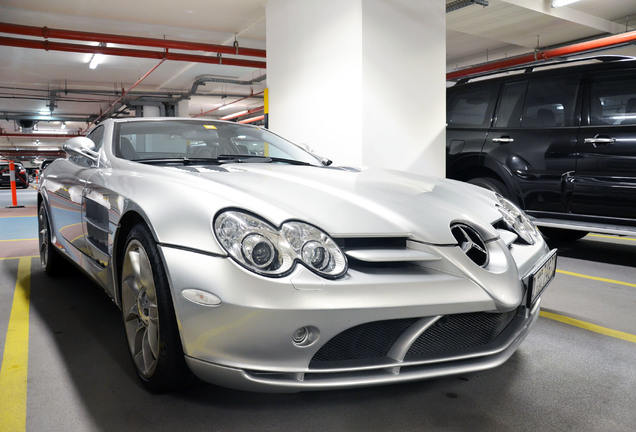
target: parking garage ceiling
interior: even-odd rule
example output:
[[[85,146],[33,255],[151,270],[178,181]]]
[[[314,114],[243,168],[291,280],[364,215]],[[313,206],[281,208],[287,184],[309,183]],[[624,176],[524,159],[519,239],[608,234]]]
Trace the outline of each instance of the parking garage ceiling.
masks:
[[[135,115],[146,109],[174,110],[182,100],[188,100],[188,116],[233,117],[237,120],[250,121],[262,114],[263,92],[267,84],[264,53],[266,32],[265,7],[267,0],[225,0],[166,2],[151,0],[124,1],[64,0],[45,2],[38,0],[0,0],[0,110],[0,155],[14,153],[17,149],[23,154],[58,148],[68,135],[81,133],[95,121],[111,116]],[[632,0],[584,0],[554,9],[550,0],[446,0],[447,70],[451,71],[549,48],[636,30],[636,3]],[[636,45],[630,44],[612,48],[607,53],[636,56]],[[88,66],[99,51],[105,53],[96,69]],[[230,51],[214,52],[215,45],[226,46]]]

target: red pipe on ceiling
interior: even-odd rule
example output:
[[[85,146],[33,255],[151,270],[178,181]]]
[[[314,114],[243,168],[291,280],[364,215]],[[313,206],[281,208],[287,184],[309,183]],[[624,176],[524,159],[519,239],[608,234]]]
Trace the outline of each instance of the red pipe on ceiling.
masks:
[[[263,115],[259,116],[258,116],[250,118],[243,120],[238,121],[238,123],[245,124],[254,122],[259,121],[264,119],[266,117]]]
[[[40,37],[46,39],[50,38],[108,43],[162,48],[167,49],[176,49],[194,51],[212,52],[266,58],[266,50],[259,49],[191,42],[129,36],[78,31],[21,25],[6,23],[0,23],[0,33],[6,33]]]
[[[583,53],[619,45],[623,45],[636,41],[636,31],[632,31],[619,34],[558,48],[549,49],[528,54],[496,61],[478,66],[463,69],[445,74],[447,80],[454,80],[486,72],[494,71],[536,62]]]
[[[100,54],[153,59],[202,63],[217,64],[266,69],[266,63],[261,61],[239,59],[214,56],[209,56],[185,54],[161,51],[139,50],[85,45],[46,41],[0,37],[0,45],[24,48],[41,49],[45,50],[94,54]]]
[[[139,79],[126,91],[122,91],[122,95],[116,100],[102,113],[85,128],[81,133],[85,133],[92,125],[97,123],[105,116],[109,114],[111,110],[115,107],[115,105],[124,99],[127,94],[144,80],[167,59],[164,58],[144,75]]]
[[[246,112],[240,113],[240,112],[236,114],[225,116],[221,119],[226,120],[231,120],[237,118],[242,117],[253,114],[257,112],[262,111],[264,110],[264,106],[261,106],[256,108],[250,109]]]

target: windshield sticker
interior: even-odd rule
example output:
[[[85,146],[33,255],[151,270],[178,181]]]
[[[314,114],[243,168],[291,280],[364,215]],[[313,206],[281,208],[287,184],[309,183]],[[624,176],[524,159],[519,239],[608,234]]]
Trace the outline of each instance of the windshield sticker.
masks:
[[[212,125],[204,125],[202,126],[206,129],[211,129],[216,130],[217,128],[216,126]]]

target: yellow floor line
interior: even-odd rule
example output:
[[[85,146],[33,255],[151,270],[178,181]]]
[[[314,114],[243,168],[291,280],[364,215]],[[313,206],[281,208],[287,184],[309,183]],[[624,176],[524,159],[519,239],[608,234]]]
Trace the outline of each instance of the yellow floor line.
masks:
[[[26,258],[28,259],[35,258],[40,258],[40,256],[38,255],[31,255],[33,256],[28,256],[10,257],[0,257],[0,260],[10,260]]]
[[[595,234],[588,234],[588,236],[595,237],[620,240],[632,241],[636,241],[636,238],[630,237],[624,237],[614,236]]]
[[[632,283],[615,280],[586,275],[581,274],[557,269],[556,272],[561,274],[578,277],[592,280],[604,282],[608,283],[632,287],[636,287],[636,284]]]
[[[19,259],[17,278],[10,318],[8,326],[0,375],[0,430],[5,432],[26,431],[27,374],[28,357],[29,319],[30,287],[31,258],[24,257]]]
[[[590,331],[635,343],[636,343],[636,335],[607,328],[572,318],[545,311],[541,311],[540,316],[554,320]]]

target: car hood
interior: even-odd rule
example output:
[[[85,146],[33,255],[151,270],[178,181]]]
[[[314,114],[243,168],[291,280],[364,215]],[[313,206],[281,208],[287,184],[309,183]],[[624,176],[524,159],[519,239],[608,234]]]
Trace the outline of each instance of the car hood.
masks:
[[[454,244],[455,240],[450,232],[450,223],[463,222],[475,226],[486,238],[495,238],[497,234],[491,224],[502,217],[494,206],[494,194],[483,189],[450,180],[419,176],[403,172],[378,169],[355,170],[342,168],[245,163],[241,164],[226,164],[219,167],[170,167],[172,178],[186,176],[188,184],[212,193],[226,202],[225,207],[241,208],[261,216],[277,227],[286,220],[303,220],[324,230],[334,237],[382,237],[399,236],[436,244]]]

